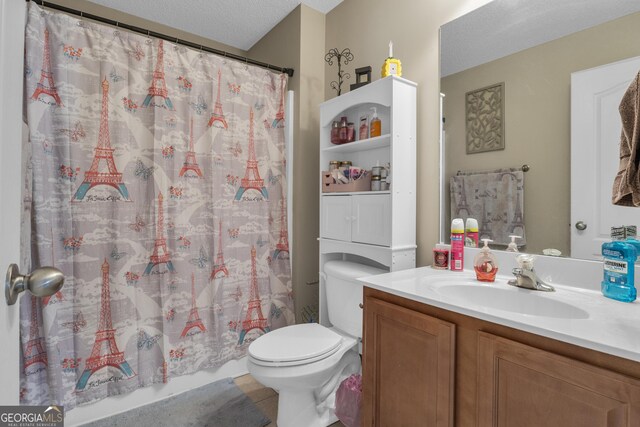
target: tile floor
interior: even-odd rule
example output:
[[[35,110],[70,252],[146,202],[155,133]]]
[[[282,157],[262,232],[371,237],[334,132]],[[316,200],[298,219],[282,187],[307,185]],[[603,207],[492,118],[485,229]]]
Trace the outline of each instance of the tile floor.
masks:
[[[234,379],[235,383],[272,421],[267,427],[277,427],[276,423],[278,406],[278,394],[272,389],[265,387],[254,379],[251,375],[248,374]],[[344,427],[344,425],[339,421],[329,427]]]

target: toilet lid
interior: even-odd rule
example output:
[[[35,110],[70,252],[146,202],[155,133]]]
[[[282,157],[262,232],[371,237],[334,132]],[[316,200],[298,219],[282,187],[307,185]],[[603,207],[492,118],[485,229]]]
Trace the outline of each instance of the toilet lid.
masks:
[[[342,341],[342,337],[330,329],[315,323],[308,323],[284,327],[268,333],[251,343],[248,350],[250,356],[259,364],[296,365],[308,363],[325,358],[337,351]]]

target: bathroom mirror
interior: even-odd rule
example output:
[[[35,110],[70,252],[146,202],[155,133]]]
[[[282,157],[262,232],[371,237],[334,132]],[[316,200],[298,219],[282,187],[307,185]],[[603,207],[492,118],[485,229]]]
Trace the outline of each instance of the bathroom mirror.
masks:
[[[573,256],[570,246],[575,227],[571,220],[571,74],[640,55],[640,3],[636,0],[621,0],[613,2],[598,0],[495,0],[441,27],[441,82],[443,122],[442,145],[444,150],[441,165],[441,239],[448,243],[451,218],[449,181],[458,171],[481,171],[528,166],[529,170],[524,175],[524,221],[526,233],[526,246],[520,250],[537,254],[548,248],[554,248],[564,256]],[[503,83],[503,102],[504,148],[496,151],[485,151],[467,155],[466,147],[467,93],[483,90]],[[602,189],[584,187],[583,192],[596,192]],[[611,103],[611,110],[618,117],[617,105]],[[612,188],[613,180],[600,188]],[[573,165],[588,170],[591,165]]]

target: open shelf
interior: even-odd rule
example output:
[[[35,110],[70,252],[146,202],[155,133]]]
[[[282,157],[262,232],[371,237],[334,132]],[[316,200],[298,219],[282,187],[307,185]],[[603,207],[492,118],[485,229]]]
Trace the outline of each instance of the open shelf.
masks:
[[[357,152],[376,149],[380,148],[389,147],[391,139],[390,134],[386,134],[380,136],[338,145],[334,145],[322,149],[323,152],[332,153],[348,153]]]

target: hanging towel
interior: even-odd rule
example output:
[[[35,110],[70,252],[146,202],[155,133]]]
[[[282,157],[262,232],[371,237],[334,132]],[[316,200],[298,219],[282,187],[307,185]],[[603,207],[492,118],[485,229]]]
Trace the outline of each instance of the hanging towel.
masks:
[[[509,235],[518,235],[522,238],[517,242],[518,246],[526,245],[524,218],[524,174],[521,169],[512,168],[481,172],[459,172],[450,179],[451,207],[452,218],[456,217],[465,219],[471,217],[478,220],[479,228],[479,237],[492,239],[495,244],[506,245],[510,242]]]
[[[622,124],[622,128],[620,146],[620,158],[619,169],[614,181],[612,203],[616,205],[625,206],[632,206],[636,207],[640,206],[640,148],[639,144],[640,136],[640,71],[636,76],[623,96],[619,108]]]

